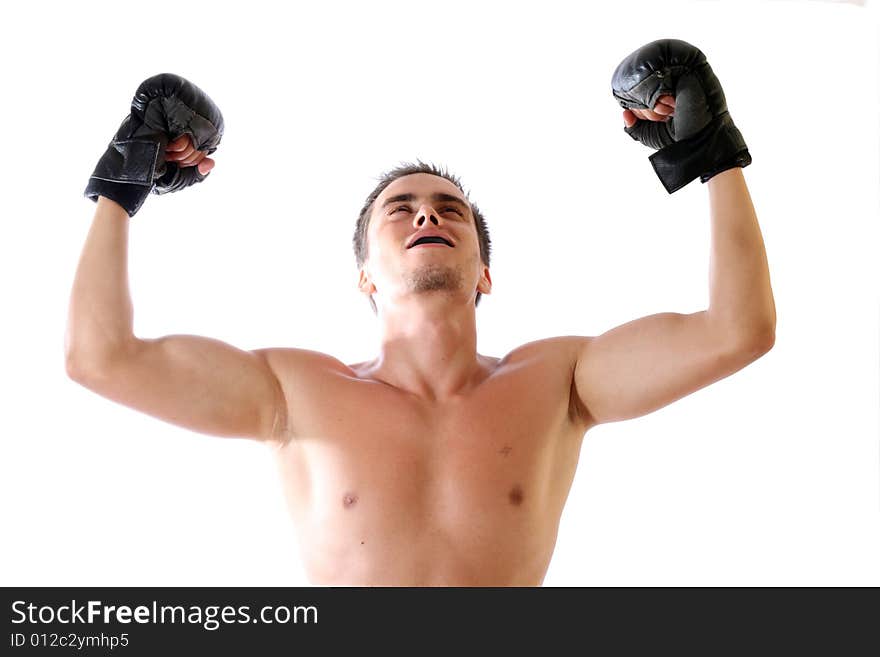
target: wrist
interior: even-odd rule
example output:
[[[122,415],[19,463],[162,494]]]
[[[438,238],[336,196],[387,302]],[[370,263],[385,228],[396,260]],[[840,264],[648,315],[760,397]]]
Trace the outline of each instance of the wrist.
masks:
[[[98,194],[97,201],[96,213],[109,214],[118,216],[122,218],[128,218],[129,215],[125,208],[118,202],[108,197]]]

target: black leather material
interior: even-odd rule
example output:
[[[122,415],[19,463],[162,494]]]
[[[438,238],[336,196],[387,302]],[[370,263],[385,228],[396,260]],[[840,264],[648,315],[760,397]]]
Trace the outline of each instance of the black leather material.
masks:
[[[675,116],[666,121],[638,120],[634,126],[624,129],[632,138],[657,151],[649,159],[664,187],[671,194],[699,177],[703,183],[724,170],[749,165],[752,160],[743,137],[731,119],[722,87],[702,52],[687,42],[673,39],[664,39],[649,43],[627,56],[617,67],[612,78],[612,93],[621,106],[627,109],[653,109],[660,96],[670,95],[676,98]]]
[[[195,149],[211,154],[216,150],[223,135],[224,123],[220,110],[202,90],[182,77],[167,72],[147,79],[138,87],[131,104],[131,112],[123,121],[97,165],[87,184],[84,195],[96,202],[99,195],[117,201],[133,218],[150,193],[161,194],[177,191],[203,180],[211,174],[200,175],[197,166],[179,167],[175,162],[165,162],[164,152],[167,144],[185,134],[190,135]]]

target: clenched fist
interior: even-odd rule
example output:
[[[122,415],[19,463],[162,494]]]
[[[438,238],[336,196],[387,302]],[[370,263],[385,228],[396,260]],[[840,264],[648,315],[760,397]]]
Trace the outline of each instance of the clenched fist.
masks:
[[[206,151],[198,151],[194,148],[191,138],[188,134],[184,134],[176,140],[169,142],[165,150],[165,162],[175,162],[179,167],[198,166],[198,172],[202,175],[206,175],[215,165],[215,161],[207,157]]]
[[[660,96],[653,110],[628,109],[624,110],[623,115],[624,121],[627,128],[632,127],[636,123],[638,119],[656,121],[667,121],[674,116],[675,104],[675,98],[670,95]]]
[[[631,138],[656,151],[648,158],[668,193],[673,193],[698,177],[703,184],[722,171],[735,167],[745,167],[751,163],[751,157],[741,134],[732,121],[720,83],[708,63],[704,53],[690,43],[676,39],[660,39],[643,46],[624,58],[614,71],[611,83],[613,97],[624,109],[625,133]]]

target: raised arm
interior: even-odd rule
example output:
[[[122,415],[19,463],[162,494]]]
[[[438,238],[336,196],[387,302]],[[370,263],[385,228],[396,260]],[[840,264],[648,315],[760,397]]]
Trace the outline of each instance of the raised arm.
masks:
[[[763,239],[741,168],[751,164],[751,155],[727,108],[725,95],[703,52],[681,40],[662,39],[643,46],[622,60],[612,78],[613,95],[624,109],[625,132],[631,137],[656,151],[648,158],[668,193],[674,193],[699,177],[710,191],[711,239],[708,309],[691,314],[661,313],[632,321],[594,338],[582,338],[577,350],[572,389],[575,402],[587,425],[622,420],[647,414],[735,372],[767,352],[775,342],[776,313]]]
[[[207,434],[281,441],[286,439],[287,416],[283,390],[270,364],[271,353],[263,350],[247,352],[213,339],[178,334],[155,339],[139,339],[133,335],[133,312],[127,278],[128,224],[150,195],[177,192],[205,181],[215,162],[206,156],[216,151],[223,134],[223,115],[206,93],[185,78],[165,72],[142,81],[132,98],[130,114],[124,119],[88,181],[84,195],[97,203],[95,216],[80,259],[71,296],[65,346],[67,372],[72,379],[103,396],[166,421]]]
[[[168,422],[205,434],[282,442],[286,440],[286,406],[282,389],[263,350],[244,351],[214,339],[185,335],[174,335],[153,339],[139,339],[133,333],[133,308],[128,285],[127,262],[129,216],[119,204],[99,196],[95,216],[80,259],[71,295],[65,345],[67,372],[72,379],[100,395]]]
[[[771,349],[775,340],[776,315],[763,240],[741,169],[735,168],[719,174],[708,181],[711,208],[712,238],[710,261],[710,308],[693,314],[662,313],[635,320],[595,337],[583,338],[574,372],[574,387],[580,407],[586,413],[591,424],[619,421],[645,415],[738,371]]]

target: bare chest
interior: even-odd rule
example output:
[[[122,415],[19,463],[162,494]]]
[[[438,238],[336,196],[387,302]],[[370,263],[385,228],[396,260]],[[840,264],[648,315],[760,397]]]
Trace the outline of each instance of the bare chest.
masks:
[[[296,437],[277,453],[288,505],[297,527],[305,559],[316,580],[379,578],[386,582],[399,575],[408,582],[448,577],[469,580],[494,569],[496,581],[513,573],[546,568],[553,549],[559,518],[573,478],[584,429],[570,414],[569,377],[553,363],[526,358],[495,373],[468,396],[449,403],[427,406],[388,386],[335,373],[326,377],[308,400],[302,398],[290,408]]]

